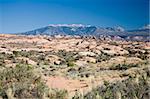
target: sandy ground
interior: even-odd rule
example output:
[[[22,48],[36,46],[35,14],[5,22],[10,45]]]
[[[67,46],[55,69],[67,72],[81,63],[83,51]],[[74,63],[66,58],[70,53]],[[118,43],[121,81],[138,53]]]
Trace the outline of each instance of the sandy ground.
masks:
[[[79,93],[84,94],[92,90],[93,87],[94,89],[94,87],[102,85],[104,80],[103,78],[92,79],[88,80],[90,79],[86,80],[80,80],[74,79],[76,80],[65,78],[66,77],[56,76],[53,76],[49,77],[45,77],[46,81],[46,85],[47,83],[48,87],[52,88],[56,88],[59,89],[64,90],[64,89],[68,91],[69,95],[69,96],[73,96],[76,92],[81,92]],[[126,78],[122,78],[114,77],[115,78],[108,77],[104,77],[111,82],[117,81],[125,79]]]

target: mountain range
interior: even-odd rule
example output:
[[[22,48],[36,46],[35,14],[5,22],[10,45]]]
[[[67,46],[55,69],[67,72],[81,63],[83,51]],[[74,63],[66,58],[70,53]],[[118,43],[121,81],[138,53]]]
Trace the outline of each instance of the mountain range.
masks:
[[[104,27],[106,28],[102,27],[89,25],[75,24],[52,24],[48,25],[48,26],[33,30],[21,33],[23,35],[48,35],[52,36],[57,35],[68,35],[75,36],[73,35],[82,36],[93,36],[100,37],[101,35],[113,37],[115,36],[119,36],[121,38],[131,40],[140,40],[149,41],[150,39],[150,25],[145,26],[141,28],[132,30],[126,30],[123,28],[119,26],[115,27]]]

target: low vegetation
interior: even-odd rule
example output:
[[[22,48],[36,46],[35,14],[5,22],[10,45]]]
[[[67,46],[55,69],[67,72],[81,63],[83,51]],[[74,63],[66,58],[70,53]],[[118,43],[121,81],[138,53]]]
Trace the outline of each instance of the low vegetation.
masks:
[[[6,99],[29,99],[33,98],[46,99],[65,99],[67,92],[62,90],[51,89],[51,90],[47,87],[44,81],[45,80],[42,80],[40,73],[34,69],[34,67],[30,65],[25,65],[19,64],[14,68],[6,68],[2,71],[0,71],[0,94],[1,98]]]
[[[109,68],[112,70],[126,70],[133,67],[138,67],[140,65],[138,64],[119,64],[115,65],[113,65],[113,66]]]
[[[150,95],[149,89],[150,87],[150,72],[149,68],[145,68],[144,72],[143,72],[140,74],[138,74],[133,77],[129,77],[128,79],[121,81],[120,81],[113,83],[109,83],[105,81],[104,85],[93,89],[93,90],[85,95],[77,96],[74,97],[74,99],[149,99]]]

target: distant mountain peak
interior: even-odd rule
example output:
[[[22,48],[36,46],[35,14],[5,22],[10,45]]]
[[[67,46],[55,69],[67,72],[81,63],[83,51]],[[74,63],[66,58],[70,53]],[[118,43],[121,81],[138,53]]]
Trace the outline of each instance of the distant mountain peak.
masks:
[[[125,30],[123,27],[119,26],[115,26],[113,27],[106,27],[106,29],[111,31],[114,32],[114,31],[117,32],[124,32]]]
[[[78,24],[50,24],[47,26],[58,27],[64,27],[62,26],[71,27],[88,27],[92,25],[88,25]]]
[[[150,29],[150,24],[144,26],[140,29]]]
[[[125,30],[123,27],[119,26],[115,26],[114,28],[119,31],[122,32],[126,31]]]

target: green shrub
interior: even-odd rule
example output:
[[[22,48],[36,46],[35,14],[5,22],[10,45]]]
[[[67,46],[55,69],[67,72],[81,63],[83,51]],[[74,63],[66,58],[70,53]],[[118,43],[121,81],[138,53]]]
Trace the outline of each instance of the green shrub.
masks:
[[[68,94],[66,90],[60,90],[56,89],[52,89],[49,91],[48,98],[51,99],[68,99]]]
[[[21,64],[15,66],[17,67],[14,68],[7,68],[0,72],[0,96],[4,98],[6,98],[10,97],[11,98],[16,97],[21,99],[22,98],[29,98],[38,97],[42,97],[43,94],[46,87],[44,83],[44,81],[43,83],[39,74],[35,72],[34,68],[30,65],[19,65]],[[39,91],[39,89],[41,86],[42,88]],[[34,96],[33,94],[34,92]]]
[[[143,72],[138,74],[134,77],[129,77],[128,79],[121,81],[119,81],[115,83],[106,84],[97,88],[95,88],[90,92],[84,95],[84,99],[149,99],[149,95],[150,81],[150,76],[149,74],[150,72],[148,68],[146,69],[142,69],[145,71]],[[97,95],[97,93],[100,98],[96,98]]]
[[[57,54],[58,56],[64,59],[66,63],[70,61],[75,61],[76,60],[75,56],[76,54],[72,52],[67,52],[64,50],[59,50],[59,52]]]
[[[101,54],[96,57],[97,61],[98,62],[105,61],[111,59],[113,56],[108,55],[102,52],[102,54]]]
[[[20,52],[18,51],[13,51],[13,53],[16,57],[20,55]]]
[[[74,67],[75,65],[73,62],[69,61],[68,63],[67,61],[67,66],[70,67]]]
[[[126,70],[133,67],[138,67],[140,65],[136,64],[117,64],[119,65],[115,65],[109,68],[112,70]]]

